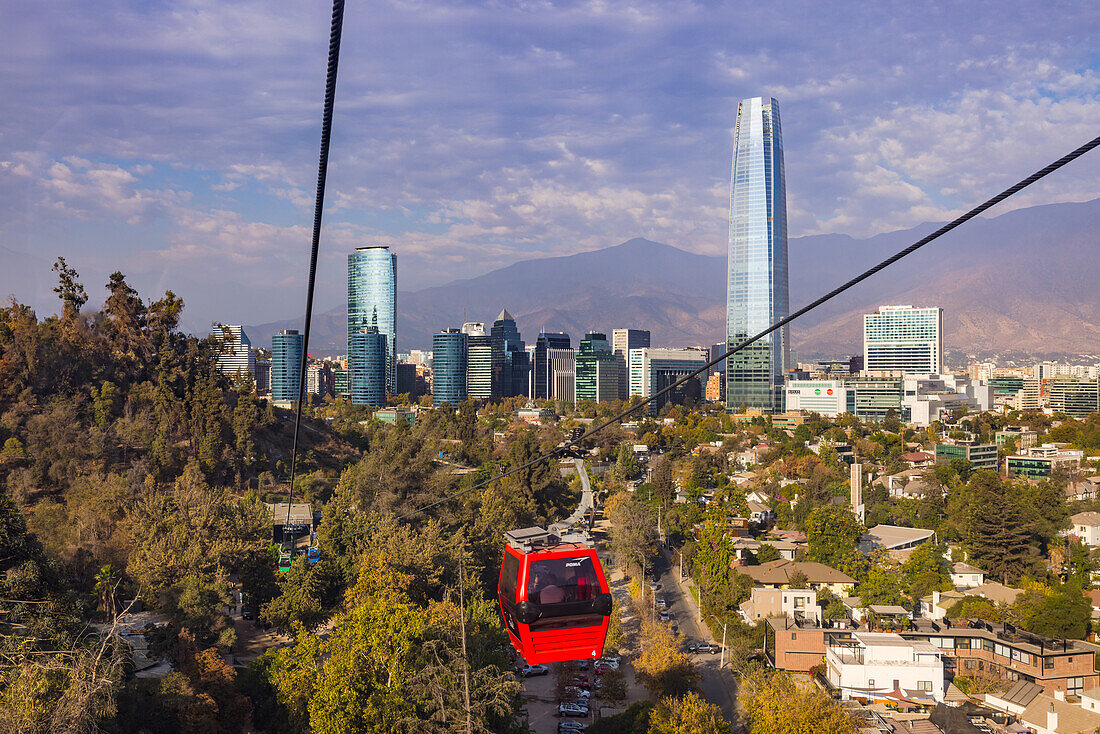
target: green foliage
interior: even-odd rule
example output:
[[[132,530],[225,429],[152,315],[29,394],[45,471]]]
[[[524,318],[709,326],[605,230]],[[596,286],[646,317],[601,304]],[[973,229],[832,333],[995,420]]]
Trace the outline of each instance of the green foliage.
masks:
[[[926,542],[915,549],[901,567],[901,582],[904,592],[915,602],[934,591],[948,591],[952,589],[950,577],[950,565],[944,555],[945,550],[942,544]]]
[[[649,726],[650,717],[654,704],[649,701],[638,701],[619,714],[604,716],[593,722],[585,731],[589,734],[647,734]]]
[[[1004,614],[1001,606],[987,599],[977,596],[968,596],[958,601],[947,610],[947,617],[954,619],[969,619],[976,618],[998,623],[1004,622]]]
[[[696,693],[692,692],[679,698],[667,697],[660,700],[650,714],[649,734],[732,734],[732,726],[723,716],[719,707],[704,700]]]
[[[809,559],[839,569],[858,579],[862,576],[867,563],[858,549],[859,540],[865,528],[848,508],[830,505],[815,508],[807,517],[805,525],[809,550]]]
[[[1022,593],[1008,611],[1008,620],[1036,634],[1059,639],[1084,639],[1090,621],[1092,608],[1090,600],[1082,593],[1080,586],[1073,584],[1058,584],[1051,588],[1033,584]]]
[[[857,720],[819,688],[812,685],[798,685],[785,672],[756,671],[743,682],[739,698],[751,734],[794,734],[798,732],[814,732],[818,734],[857,734],[860,730]]]
[[[995,473],[990,471],[980,471],[975,473],[968,490],[969,509],[967,520],[967,541],[971,558],[993,578],[1000,579],[1006,583],[1021,576],[1034,566],[1034,557],[1030,551],[1032,539],[1026,527],[1028,520],[1017,493]]]

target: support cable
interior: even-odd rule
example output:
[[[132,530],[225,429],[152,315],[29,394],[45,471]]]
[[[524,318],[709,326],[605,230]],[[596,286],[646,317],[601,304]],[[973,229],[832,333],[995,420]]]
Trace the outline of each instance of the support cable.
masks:
[[[793,313],[733,347],[719,357],[712,360],[668,386],[587,431],[569,444],[576,445],[611,425],[629,416],[651,402],[681,386],[689,380],[752,344],[818,307],[942,236],[1100,145],[1100,135],[975,207],[916,242],[885,259]],[[438,506],[567,451],[569,447],[559,447],[552,451],[477,484],[411,511],[374,524],[364,530],[325,539],[331,541],[364,534],[381,525],[400,521]]]
[[[289,494],[286,519],[283,535],[283,545],[285,550],[287,531],[290,522],[294,493],[294,486],[299,436],[305,392],[305,384],[308,360],[308,351],[314,296],[316,272],[327,176],[331,128],[334,105],[344,8],[344,0],[333,0],[327,71],[317,180],[310,266],[308,281],[303,340],[298,388],[298,397],[293,434]]]

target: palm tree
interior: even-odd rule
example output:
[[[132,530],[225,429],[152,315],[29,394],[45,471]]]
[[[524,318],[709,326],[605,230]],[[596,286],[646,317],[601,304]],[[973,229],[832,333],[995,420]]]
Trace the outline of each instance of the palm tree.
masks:
[[[109,564],[102,567],[95,577],[95,585],[94,590],[98,594],[101,606],[113,618],[117,612],[116,592],[120,579],[118,572]]]

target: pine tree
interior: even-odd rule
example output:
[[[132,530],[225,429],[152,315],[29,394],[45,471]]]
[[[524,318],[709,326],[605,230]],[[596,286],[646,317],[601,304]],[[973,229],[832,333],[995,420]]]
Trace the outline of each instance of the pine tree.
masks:
[[[1004,583],[1023,575],[1031,564],[1031,539],[1026,526],[1026,518],[1012,489],[996,473],[989,471],[976,472],[970,483],[971,498],[968,528],[968,541],[972,558],[977,565],[986,570],[993,578],[1001,578]]]

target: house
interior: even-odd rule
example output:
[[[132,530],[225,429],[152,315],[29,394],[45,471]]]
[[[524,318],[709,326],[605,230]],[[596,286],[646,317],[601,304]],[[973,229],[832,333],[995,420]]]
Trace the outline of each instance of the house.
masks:
[[[895,633],[853,632],[850,640],[833,640],[826,648],[825,659],[827,679],[831,687],[839,692],[842,699],[859,698],[892,703],[900,702],[933,705],[944,701],[946,690],[943,655],[941,650],[922,640],[907,640]]]
[[[1065,492],[1067,501],[1085,501],[1097,498],[1100,487],[1095,481],[1087,480],[1071,481],[1067,483]]]
[[[555,412],[546,408],[541,408],[536,405],[534,401],[528,401],[526,405],[516,411],[516,416],[518,420],[535,425],[545,425],[551,422],[555,416]]]
[[[794,620],[811,620],[819,623],[821,619],[821,610],[817,602],[817,592],[809,589],[781,589],[754,587],[750,593],[750,598],[740,605],[740,614],[750,625],[760,619],[771,617],[786,616]]]
[[[1085,511],[1069,517],[1073,527],[1069,530],[1070,535],[1079,539],[1091,548],[1100,547],[1100,513],[1093,511]]]
[[[973,588],[982,585],[985,581],[985,572],[977,568],[962,562],[956,562],[952,567],[950,575],[952,584],[957,588]]]
[[[976,596],[988,599],[994,603],[1012,604],[1023,590],[1005,586],[996,582],[988,582],[971,588],[966,588],[956,591],[941,592],[935,591],[931,594],[922,598],[920,604],[920,612],[921,616],[934,621],[939,621],[945,618],[950,610],[955,604],[969,596]]]
[[[747,502],[766,503],[772,498],[767,493],[760,490],[754,490],[746,494],[745,498]]]
[[[390,407],[382,408],[374,412],[374,417],[381,422],[396,426],[398,425],[411,426],[415,424],[417,416],[417,411],[415,408],[403,406]]]
[[[912,549],[935,538],[935,531],[931,530],[887,525],[877,525],[866,532],[860,539],[860,551],[866,553],[876,550],[882,549],[890,551]]]
[[[763,524],[774,519],[775,514],[770,507],[760,502],[749,500],[747,503],[750,521],[757,524]]]
[[[901,455],[900,459],[910,464],[911,467],[916,468],[931,466],[935,464],[935,454],[930,452],[922,451],[913,451]]]
[[[781,559],[758,565],[738,568],[738,572],[748,576],[754,581],[754,585],[772,588],[789,588],[790,577],[800,572],[804,575],[810,588],[816,590],[828,587],[836,596],[847,596],[854,590],[855,580],[838,570],[817,562],[804,562]]]
[[[1100,727],[1100,714],[1051,695],[1043,693],[1036,696],[1019,716],[1021,723],[1037,734],[1080,734],[1094,732]]]

